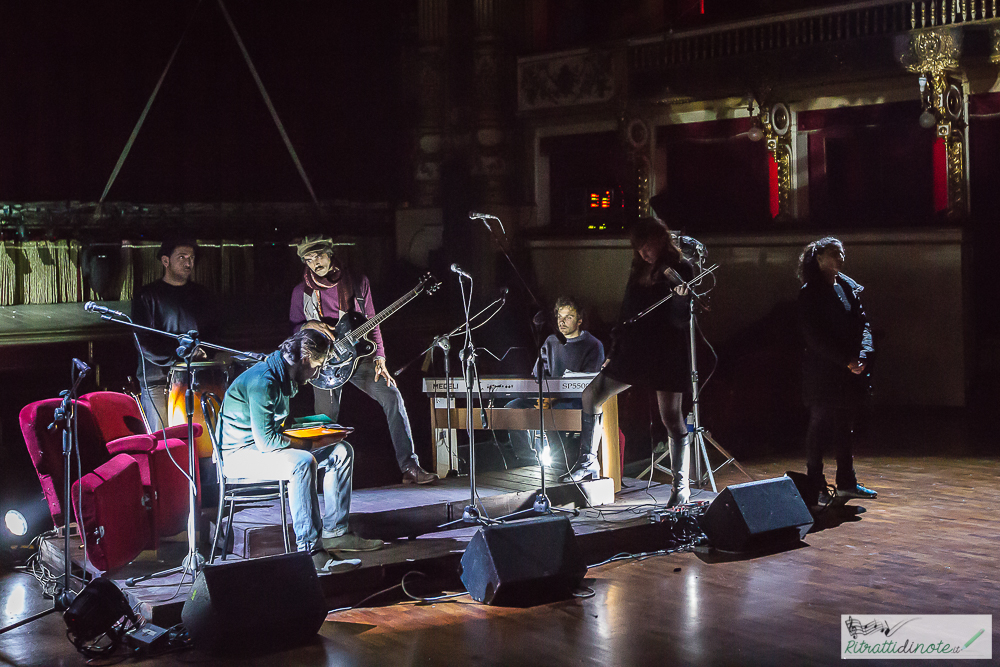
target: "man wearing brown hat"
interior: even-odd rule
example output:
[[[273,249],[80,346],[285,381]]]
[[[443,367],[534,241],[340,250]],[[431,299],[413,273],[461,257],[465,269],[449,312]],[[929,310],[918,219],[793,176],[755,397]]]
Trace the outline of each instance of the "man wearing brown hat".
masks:
[[[375,315],[368,278],[364,275],[354,276],[334,255],[332,238],[315,234],[304,238],[297,246],[297,254],[305,265],[304,280],[293,289],[291,300],[290,319],[296,329],[311,328],[319,330],[335,341],[334,326],[344,312],[355,310],[370,318]],[[437,480],[438,476],[422,469],[415,453],[411,429],[401,394],[386,367],[385,354],[380,328],[376,325],[370,335],[376,347],[374,355],[360,359],[349,382],[379,403],[386,415],[392,442],[403,478],[403,484],[427,484]],[[327,390],[314,387],[314,409],[336,422],[339,416],[341,388]]]

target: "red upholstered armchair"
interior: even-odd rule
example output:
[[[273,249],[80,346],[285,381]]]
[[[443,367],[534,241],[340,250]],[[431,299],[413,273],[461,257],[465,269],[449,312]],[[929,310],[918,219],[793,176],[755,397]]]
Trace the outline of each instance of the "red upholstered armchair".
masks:
[[[119,454],[127,454],[136,461],[145,495],[151,542],[148,548],[157,548],[160,536],[175,535],[187,527],[189,486],[185,475],[170,459],[171,455],[186,471],[188,464],[188,448],[184,441],[176,439],[162,440],[150,434],[129,435],[106,442],[88,401],[79,400],[75,405],[78,436],[78,443],[83,475],[92,472]],[[24,406],[20,414],[21,429],[56,527],[64,525],[64,510],[62,506],[63,480],[62,434],[58,429],[49,430],[55,409],[61,404],[61,399],[47,399]],[[77,468],[74,456],[72,470]]]
[[[19,422],[29,454],[35,468],[55,526],[60,528],[65,522],[62,500],[64,485],[64,464],[62,452],[62,429],[49,427],[53,422],[55,410],[62,404],[62,399],[46,399],[28,404],[20,411]],[[90,472],[113,458],[104,446],[100,434],[92,420],[80,420],[78,427],[80,461],[83,475]],[[71,471],[77,472],[75,455],[71,463]]]
[[[126,394],[108,391],[99,391],[81,395],[80,400],[89,403],[105,442],[109,442],[126,436],[144,434],[148,432],[136,399]],[[165,428],[166,439],[187,440],[187,425],[178,425]],[[200,423],[194,423],[194,437],[200,437],[203,428]],[[159,430],[156,435],[162,440],[164,434]]]
[[[110,454],[127,453],[138,461],[143,485],[149,494],[153,513],[153,527],[154,543],[158,545],[158,537],[174,535],[186,529],[189,512],[189,488],[185,473],[188,469],[187,426],[168,427],[165,431],[147,434],[135,400],[127,395],[113,392],[94,392],[81,396],[78,406],[78,414],[94,423]],[[200,487],[199,467],[195,465],[195,483]],[[199,433],[201,425],[195,424],[195,435]],[[138,434],[131,428],[139,428]]]
[[[145,548],[153,547],[152,531],[153,519],[140,478],[139,465],[133,457],[126,454],[110,455],[92,419],[80,413],[77,402],[77,450],[80,464],[78,469],[76,451],[70,460],[72,477],[81,476],[72,485],[73,508],[88,546],[87,557],[93,565],[103,571],[114,569],[131,561]],[[65,527],[67,509],[63,505],[64,484],[63,429],[58,427],[49,428],[63,399],[47,399],[29,404],[22,409],[19,416],[21,430],[56,527]],[[83,506],[78,505],[82,488]]]
[[[102,572],[114,570],[132,561],[155,541],[143,488],[138,464],[135,458],[127,454],[119,454],[82,477],[72,485],[71,499],[78,524],[82,525],[87,547],[86,555],[91,564]]]

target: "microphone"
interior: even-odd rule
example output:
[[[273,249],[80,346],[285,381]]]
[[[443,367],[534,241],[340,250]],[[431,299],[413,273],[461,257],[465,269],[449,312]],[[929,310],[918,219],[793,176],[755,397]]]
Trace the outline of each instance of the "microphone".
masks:
[[[490,214],[483,213],[471,211],[467,214],[470,219],[482,219],[486,218],[493,219],[498,219],[497,217]]]
[[[85,311],[98,313],[104,315],[112,315],[127,319],[127,316],[123,313],[98,304],[92,301],[87,301],[84,306]]]
[[[534,316],[532,322],[535,329],[539,334],[544,333],[544,330],[550,322],[548,312],[540,309]],[[565,345],[567,340],[556,325],[553,329],[553,333],[561,344]]]
[[[452,263],[450,267],[451,271],[471,281],[472,277],[466,272],[457,265],[457,263]]]
[[[74,365],[78,372],[81,377],[86,375],[92,368],[84,362],[76,358],[72,359]]]

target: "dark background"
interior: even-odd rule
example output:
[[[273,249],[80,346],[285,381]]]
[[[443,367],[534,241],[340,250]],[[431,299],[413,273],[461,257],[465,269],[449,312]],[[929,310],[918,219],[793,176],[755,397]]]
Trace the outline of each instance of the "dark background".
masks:
[[[74,200],[97,201],[176,44],[184,38],[108,200],[144,202],[304,201],[310,200],[216,1],[135,2],[110,0],[99,2],[0,3],[0,22],[6,29],[0,44],[0,77],[4,90],[0,111],[0,201]],[[382,0],[375,2],[231,2],[226,5],[320,200],[391,201],[398,190],[406,106],[399,96],[398,68],[402,1]]]

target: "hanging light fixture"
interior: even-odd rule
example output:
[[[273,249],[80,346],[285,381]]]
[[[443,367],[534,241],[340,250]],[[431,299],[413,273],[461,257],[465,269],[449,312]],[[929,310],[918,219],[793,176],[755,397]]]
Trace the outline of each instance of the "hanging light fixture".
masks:
[[[918,81],[920,92],[921,103],[923,107],[923,111],[920,115],[918,121],[920,126],[925,129],[931,129],[937,124],[937,118],[930,107],[927,92],[927,88],[928,80],[926,74],[921,73]]]
[[[748,138],[752,141],[757,142],[764,138],[764,132],[761,121],[759,117],[759,113],[755,114],[754,111],[754,106],[756,102],[755,98],[751,96],[748,105],[748,113],[751,119],[751,126],[747,133]]]

